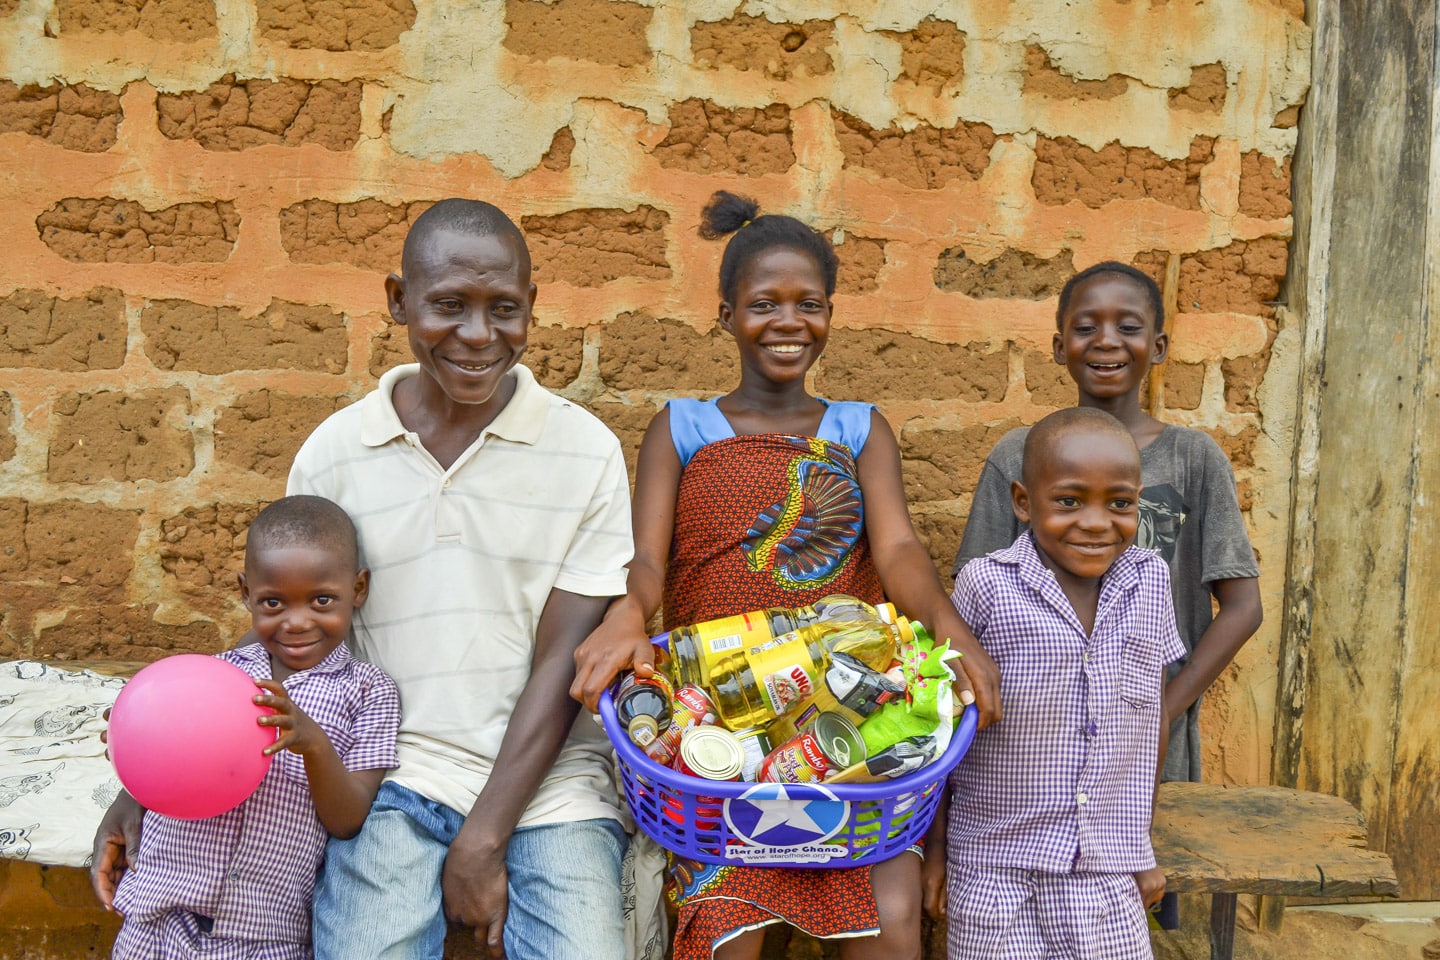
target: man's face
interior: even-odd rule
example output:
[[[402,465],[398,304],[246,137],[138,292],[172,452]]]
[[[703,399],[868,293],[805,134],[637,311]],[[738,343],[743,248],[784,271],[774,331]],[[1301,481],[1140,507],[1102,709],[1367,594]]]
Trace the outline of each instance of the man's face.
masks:
[[[421,371],[423,393],[436,389],[453,404],[503,406],[508,397],[497,395],[506,375],[524,354],[537,289],[530,281],[530,260],[522,239],[509,233],[479,236],[438,228],[421,241],[406,260],[404,278],[392,275],[385,281],[390,313],[396,323],[406,327],[409,344]]]

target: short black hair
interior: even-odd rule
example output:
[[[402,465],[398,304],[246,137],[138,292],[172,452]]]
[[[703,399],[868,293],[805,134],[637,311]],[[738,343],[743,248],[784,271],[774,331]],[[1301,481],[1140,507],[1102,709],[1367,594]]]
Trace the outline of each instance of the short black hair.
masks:
[[[318,547],[341,557],[355,569],[359,569],[357,533],[349,516],[341,507],[326,498],[310,495],[293,495],[276,500],[261,510],[250,524],[246,544],[247,567],[253,552],[270,548],[300,545]]]
[[[739,272],[758,255],[772,248],[788,248],[810,255],[821,269],[827,297],[833,295],[836,284],[839,260],[829,240],[821,233],[796,218],[785,215],[762,215],[756,200],[721,190],[714,193],[702,211],[699,233],[704,238],[712,241],[733,233],[722,255],[719,279],[720,295],[725,302],[732,302]]]
[[[1024,441],[1022,467],[1022,482],[1028,486],[1032,483],[1031,470],[1042,460],[1047,459],[1057,439],[1070,433],[1079,431],[1107,433],[1123,438],[1131,447],[1135,447],[1133,436],[1117,418],[1107,412],[1091,407],[1073,407],[1061,409],[1046,416],[1029,429]],[[1136,447],[1136,468],[1139,469],[1139,453]]]
[[[1063,330],[1064,318],[1075,288],[1081,283],[1098,275],[1107,274],[1123,276],[1135,282],[1143,289],[1150,303],[1155,319],[1155,329],[1158,334],[1164,329],[1164,313],[1163,296],[1158,285],[1150,275],[1133,266],[1115,261],[1102,261],[1076,274],[1067,281],[1060,293],[1056,316],[1057,330]]]
[[[421,243],[438,231],[450,231],[473,236],[486,236],[503,235],[515,238],[528,257],[528,249],[522,232],[512,219],[497,207],[485,201],[461,198],[448,198],[436,202],[417,217],[407,232],[402,252],[402,275],[407,272],[405,268]]]

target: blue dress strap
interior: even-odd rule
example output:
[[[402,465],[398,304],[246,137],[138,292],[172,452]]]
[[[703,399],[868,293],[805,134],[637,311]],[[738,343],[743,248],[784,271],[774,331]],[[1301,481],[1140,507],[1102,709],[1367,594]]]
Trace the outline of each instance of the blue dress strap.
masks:
[[[845,444],[858,459],[867,441],[872,421],[873,404],[851,401],[837,402],[821,401],[826,403],[827,407],[817,432],[820,439]]]
[[[668,402],[671,439],[682,467],[686,466],[697,451],[708,444],[735,436],[733,428],[718,407],[718,398],[703,401],[687,398],[677,398]],[[866,443],[870,429],[873,404],[851,401],[833,402],[821,400],[827,406],[816,434],[822,439],[843,444],[858,458]]]
[[[701,448],[711,443],[735,436],[734,431],[718,407],[717,398],[706,401],[677,397],[666,404],[670,415],[669,423],[672,442],[683,468]]]

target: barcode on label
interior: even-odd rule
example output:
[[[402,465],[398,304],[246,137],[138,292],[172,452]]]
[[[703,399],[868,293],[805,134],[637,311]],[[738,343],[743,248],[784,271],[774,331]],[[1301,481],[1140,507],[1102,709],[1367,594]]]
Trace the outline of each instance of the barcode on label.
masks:
[[[739,634],[732,635],[724,636],[713,638],[710,642],[711,651],[715,653],[721,653],[743,648],[743,637]]]

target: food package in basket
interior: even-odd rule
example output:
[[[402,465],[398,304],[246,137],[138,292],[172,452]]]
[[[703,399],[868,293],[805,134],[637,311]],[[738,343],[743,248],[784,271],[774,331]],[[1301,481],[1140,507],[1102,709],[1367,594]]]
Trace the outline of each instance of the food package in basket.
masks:
[[[703,862],[785,866],[856,866],[892,857],[924,834],[945,778],[967,748],[975,726],[973,709],[952,738],[949,650],[887,605],[875,608],[850,597],[836,595],[804,608],[760,611],[678,629],[655,640],[669,650],[653,678],[626,677],[602,702],[601,713],[616,748],[627,799],[640,827],[668,849]],[[883,716],[870,730],[878,749],[867,757],[865,725]],[[792,830],[798,822],[821,833]]]
[[[685,768],[704,778],[816,782],[843,775],[850,783],[906,773],[934,759],[947,746],[950,714],[948,648],[936,649],[923,627],[897,614],[888,603],[875,607],[847,595],[834,595],[807,607],[767,609],[680,628],[658,639],[669,653],[654,678],[625,677],[615,695],[616,712],[631,739],[658,762]],[[680,754],[684,740],[705,744],[698,763]],[[717,724],[737,736],[729,738],[713,731],[690,736],[690,729]]]

